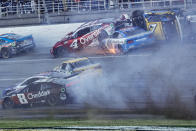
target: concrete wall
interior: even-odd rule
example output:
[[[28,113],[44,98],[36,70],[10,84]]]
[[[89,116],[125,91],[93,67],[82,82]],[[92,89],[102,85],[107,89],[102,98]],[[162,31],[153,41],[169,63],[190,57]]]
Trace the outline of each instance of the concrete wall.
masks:
[[[41,16],[31,14],[24,16],[18,16],[6,17],[0,18],[0,27],[12,26],[27,25],[31,25],[46,24],[65,23],[80,22],[84,22],[98,19],[105,18],[116,17],[116,18],[120,16],[121,14],[126,13],[130,15],[131,15],[132,11],[137,10],[135,9],[131,9],[127,10],[110,10],[98,12],[89,12],[83,13],[85,12],[80,13],[66,12],[59,14],[50,14],[46,15],[42,14]]]
[[[123,11],[116,10],[112,10],[112,11],[93,12],[81,13],[70,13],[66,12],[62,14],[53,14],[43,15],[43,13],[40,17],[37,15],[33,15],[27,16],[21,17],[23,16],[6,17],[0,18],[0,27],[14,26],[25,25],[29,25],[46,24],[64,23],[79,22],[84,22],[97,19],[114,17],[118,17],[121,15],[119,14],[126,13],[131,14],[131,10]]]

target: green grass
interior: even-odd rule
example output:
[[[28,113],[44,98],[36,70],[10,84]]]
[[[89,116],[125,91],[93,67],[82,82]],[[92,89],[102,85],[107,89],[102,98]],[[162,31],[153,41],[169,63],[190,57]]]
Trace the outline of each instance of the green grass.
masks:
[[[167,119],[162,120],[158,119],[150,120],[133,119],[121,120],[85,120],[87,119],[81,120],[66,120],[68,119],[64,120],[49,120],[43,119],[45,120],[0,120],[0,128],[17,128],[36,127],[55,127],[64,126],[62,127],[69,126],[167,126],[174,127],[172,126],[183,127],[196,127],[196,120],[165,120]]]

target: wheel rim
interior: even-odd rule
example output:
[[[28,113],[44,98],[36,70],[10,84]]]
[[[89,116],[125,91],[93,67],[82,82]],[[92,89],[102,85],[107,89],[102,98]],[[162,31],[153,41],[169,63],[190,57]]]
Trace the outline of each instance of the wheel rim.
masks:
[[[48,101],[48,105],[53,106],[57,104],[57,100],[55,96],[49,96]]]

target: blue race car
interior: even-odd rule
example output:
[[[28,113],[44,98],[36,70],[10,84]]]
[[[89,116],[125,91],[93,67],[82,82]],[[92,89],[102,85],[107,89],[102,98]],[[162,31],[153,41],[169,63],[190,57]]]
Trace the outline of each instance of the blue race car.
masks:
[[[12,33],[7,33],[5,34],[0,35],[0,56],[3,58],[9,58],[13,56],[11,55],[17,54],[23,51],[28,51],[34,49],[35,45],[34,40],[32,36],[33,35],[23,36]]]
[[[105,39],[102,46],[103,48],[109,51],[109,53],[118,54],[124,53],[128,52],[131,48],[138,47],[143,45],[150,44],[154,43],[155,39],[153,35],[153,31],[145,31],[144,29],[137,27],[129,27],[127,28],[126,28],[116,31],[115,32],[112,37],[112,38]]]

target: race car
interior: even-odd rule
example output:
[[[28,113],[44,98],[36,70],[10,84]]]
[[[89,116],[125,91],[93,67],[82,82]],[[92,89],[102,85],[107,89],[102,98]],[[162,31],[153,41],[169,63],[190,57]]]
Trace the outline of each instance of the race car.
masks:
[[[67,86],[66,86],[64,78],[62,81],[60,78],[56,78],[43,76],[37,75],[39,76],[35,76],[28,78],[22,82],[15,86],[10,88],[5,89],[2,94],[2,108],[5,109],[9,109],[17,107],[25,107],[29,106],[32,107],[33,105],[40,104],[45,104],[50,106],[54,106],[61,103],[65,103],[68,99],[68,95],[66,91]]]
[[[103,19],[90,22],[86,23],[82,25],[77,29],[73,32],[68,33],[64,38],[56,43],[50,51],[51,54],[55,57],[61,57],[70,53],[71,52],[75,52],[80,50],[90,45],[98,45],[99,47],[99,43],[101,43],[103,39],[107,38],[113,34],[115,30],[124,27],[125,23],[130,23],[130,21],[128,21],[126,17],[122,17],[123,20],[120,19],[116,20],[112,18],[110,19]]]
[[[157,40],[181,40],[183,39],[181,25],[178,18],[176,14],[176,12],[169,10],[154,10],[147,12],[145,12],[141,10],[134,10],[132,14],[132,20],[133,26],[138,26],[146,30],[151,30],[150,26],[152,25],[156,25],[156,28],[154,32],[154,35]]]
[[[3,58],[8,58],[12,57],[12,55],[19,53],[23,51],[27,51],[32,50],[35,46],[34,40],[32,35],[24,36],[19,35],[12,33],[8,33],[0,35],[0,56]]]
[[[91,73],[100,73],[102,72],[101,65],[98,63],[94,63],[86,57],[82,57],[84,58],[69,59],[71,60],[64,61],[61,65],[56,66],[53,70],[55,72],[61,72],[65,74],[65,76],[74,76],[79,74],[85,71],[90,70],[93,72]]]
[[[112,38],[108,38],[104,40],[104,42],[103,47],[111,53],[116,54],[120,54],[128,52],[130,49],[141,46],[154,43],[155,39],[153,35],[153,31],[146,31],[143,29],[139,27],[130,27],[128,28],[122,29],[114,33]]]
[[[93,77],[92,79],[98,77],[101,73],[101,68],[100,64],[95,64],[91,62],[88,58],[78,58],[76,59],[72,59],[65,61],[60,65],[56,67],[51,71],[40,73],[34,76],[28,78],[22,82],[10,88],[3,90],[2,97],[2,105],[3,109],[10,109],[16,107],[25,107],[29,106],[31,107],[38,104],[41,105],[45,105],[54,106],[60,104],[65,104],[71,102],[73,102],[73,97],[71,91],[70,93],[70,88],[76,86],[80,86],[80,82],[82,83],[84,80],[84,78],[91,79],[91,77]]]

